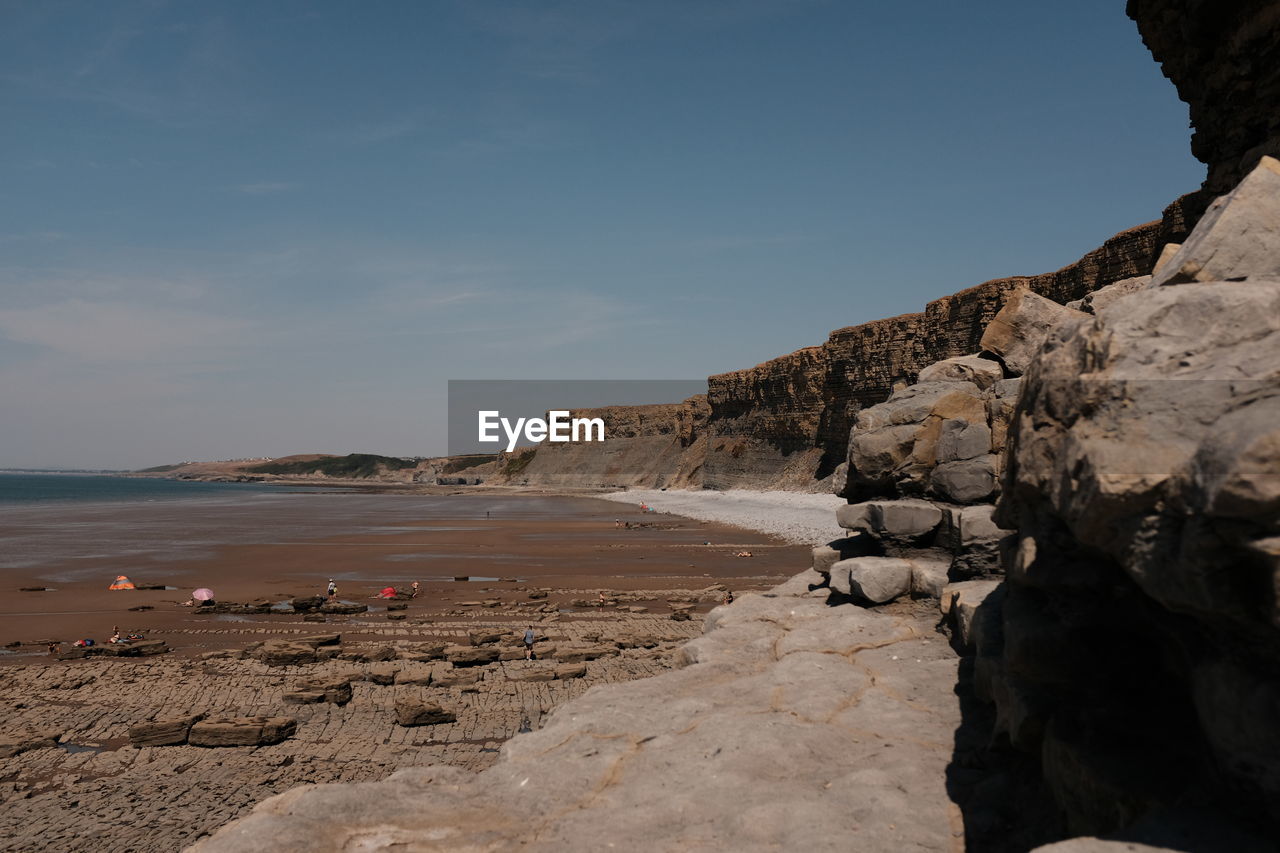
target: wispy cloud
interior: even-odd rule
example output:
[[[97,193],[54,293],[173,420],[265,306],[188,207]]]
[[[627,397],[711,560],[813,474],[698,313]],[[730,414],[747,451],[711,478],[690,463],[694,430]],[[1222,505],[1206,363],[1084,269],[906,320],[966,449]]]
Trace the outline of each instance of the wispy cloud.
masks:
[[[0,244],[52,244],[67,239],[68,235],[63,232],[49,230],[45,231],[23,232],[0,234]]]
[[[99,363],[163,359],[171,363],[188,361],[210,347],[226,347],[248,328],[248,323],[241,320],[196,312],[121,302],[96,302],[74,299],[30,308],[0,310],[0,336],[9,341],[40,346],[62,354]]]
[[[291,182],[268,181],[262,182],[239,184],[229,188],[235,192],[247,195],[270,195],[288,192],[298,189],[301,185]]]
[[[325,133],[324,138],[331,142],[343,145],[371,145],[402,138],[419,132],[424,126],[424,119],[416,115],[406,115],[379,121],[355,122],[348,126]]]

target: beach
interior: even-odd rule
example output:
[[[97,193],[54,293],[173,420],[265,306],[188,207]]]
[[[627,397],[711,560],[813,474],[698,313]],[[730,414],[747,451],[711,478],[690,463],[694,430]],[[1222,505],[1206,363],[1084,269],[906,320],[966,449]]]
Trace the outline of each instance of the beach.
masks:
[[[402,768],[442,763],[477,771],[492,765],[507,738],[541,726],[548,713],[595,685],[651,676],[681,664],[679,646],[701,634],[702,617],[733,591],[765,590],[806,567],[809,549],[754,530],[662,512],[663,494],[632,501],[514,492],[437,495],[265,491],[190,500],[7,505],[0,524],[3,634],[0,751],[7,758],[0,796],[0,850],[175,850],[203,836],[267,797],[304,783],[376,780]],[[185,716],[190,719],[286,718],[297,731],[280,743],[225,747],[134,745],[129,731]],[[164,653],[138,658],[76,657],[75,639],[94,638],[100,646],[116,627],[155,643]],[[321,595],[331,577],[351,614],[282,612],[288,601]],[[437,725],[401,726],[396,711],[402,701],[433,703],[453,717]],[[345,702],[298,700],[300,686],[318,681],[347,690]],[[197,586],[215,590],[217,608],[183,606]],[[117,574],[150,589],[108,590]],[[522,634],[535,630],[534,660],[526,660]],[[389,585],[401,594],[391,601],[372,597]],[[245,612],[244,604],[275,607],[272,612]]]

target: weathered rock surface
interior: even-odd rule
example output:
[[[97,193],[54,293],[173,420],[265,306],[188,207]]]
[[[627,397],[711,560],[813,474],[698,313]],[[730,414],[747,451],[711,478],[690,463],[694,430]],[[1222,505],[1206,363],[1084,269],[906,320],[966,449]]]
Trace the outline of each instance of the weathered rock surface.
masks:
[[[912,564],[905,560],[891,557],[861,557],[836,563],[830,570],[830,587],[835,591],[876,604],[885,603],[910,592],[912,585]]]
[[[1022,376],[1052,330],[1070,321],[1080,313],[1028,290],[1020,290],[1014,292],[984,331],[980,343],[982,349],[999,357],[1007,370],[1014,376]]]
[[[63,732],[50,729],[19,732],[0,736],[0,758],[8,759],[31,750],[51,748],[56,747]]]
[[[1265,0],[1251,0],[1226,4],[1207,4],[1189,0],[1129,0],[1126,13],[1136,22],[1144,42],[1190,109],[1192,154],[1209,167],[1204,187],[1211,195],[1230,191],[1256,164],[1260,155],[1280,156],[1280,122],[1275,107],[1280,98],[1280,52],[1277,42],[1275,8]]]
[[[194,746],[213,747],[257,746],[277,744],[293,735],[297,728],[297,721],[291,718],[256,716],[252,717],[205,719],[193,723],[188,733],[188,743]]]
[[[381,783],[300,788],[260,804],[250,816],[225,827],[192,849],[203,853],[307,849],[315,851],[412,849],[416,846],[467,849],[581,850],[606,848],[775,850],[954,850],[959,829],[943,780],[960,711],[953,690],[957,660],[925,621],[913,622],[851,606],[831,607],[807,596],[807,584],[786,584],[770,596],[747,595],[708,616],[709,633],[684,647],[689,666],[658,677],[593,690],[554,713],[540,729],[507,742],[500,763],[477,775],[439,766],[401,771]]]
[[[1211,281],[1233,281],[1253,277],[1280,278],[1280,161],[1264,156],[1246,178],[1228,194],[1215,200],[1210,206],[1191,235],[1172,257],[1153,277],[1152,286]]]
[[[193,714],[161,719],[135,724],[128,729],[128,736],[131,744],[136,747],[175,745],[186,743],[192,725],[204,718],[204,714]]]
[[[1185,243],[1169,269],[1228,271],[1240,280],[1153,285],[1055,330],[1026,376],[1011,431],[1003,491],[994,522],[1017,531],[1016,546],[1007,551],[1008,592],[1000,600],[1000,641],[980,654],[976,669],[997,706],[998,724],[1014,744],[1039,756],[1045,780],[1072,831],[1105,835],[1149,813],[1193,799],[1235,820],[1280,822],[1280,742],[1275,721],[1280,704],[1280,452],[1280,278],[1272,276],[1280,246],[1256,255],[1274,221],[1270,205],[1248,191],[1227,197]],[[1254,230],[1254,218],[1265,217],[1258,244],[1228,249],[1228,239]],[[1280,198],[1273,164],[1263,164],[1264,182],[1253,184]]]
[[[395,701],[395,714],[398,725],[406,727],[442,724],[456,721],[456,714],[443,708],[437,704],[410,697],[403,697]]]

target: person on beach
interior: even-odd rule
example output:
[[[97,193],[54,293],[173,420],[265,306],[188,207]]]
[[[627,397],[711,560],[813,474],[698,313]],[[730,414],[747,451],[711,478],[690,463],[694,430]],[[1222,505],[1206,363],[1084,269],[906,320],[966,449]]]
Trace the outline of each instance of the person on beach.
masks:
[[[415,580],[411,586],[411,593],[410,597],[414,598],[418,597],[420,587],[419,582]]]
[[[607,600],[604,591],[600,591],[598,598],[598,605],[602,607],[606,606]]]
[[[734,597],[732,591],[726,591],[724,602],[726,605],[730,604],[734,601]]]
[[[523,635],[523,640],[526,652],[526,660],[533,660],[533,650],[535,639],[535,633],[532,626],[528,626]]]
[[[55,656],[59,653],[60,649],[60,643],[56,642],[52,642],[48,644],[48,652],[50,656]]]
[[[326,590],[327,596],[331,600],[335,598],[337,594],[337,585],[333,578],[329,578]]]

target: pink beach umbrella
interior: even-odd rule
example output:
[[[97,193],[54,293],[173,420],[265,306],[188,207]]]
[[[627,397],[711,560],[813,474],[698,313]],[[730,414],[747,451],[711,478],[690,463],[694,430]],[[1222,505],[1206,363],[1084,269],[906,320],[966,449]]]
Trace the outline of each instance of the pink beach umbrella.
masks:
[[[203,601],[207,601],[214,600],[214,595],[213,591],[207,588],[199,588],[193,592],[192,597],[194,600]]]

